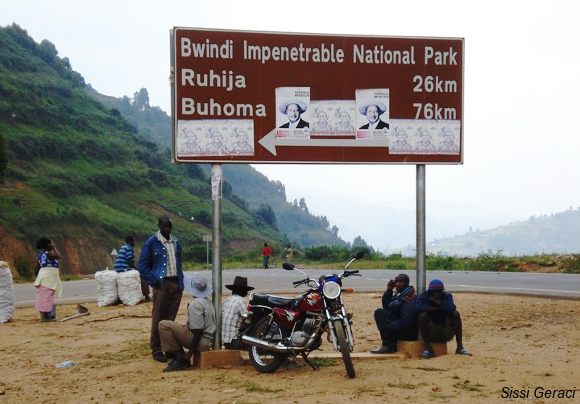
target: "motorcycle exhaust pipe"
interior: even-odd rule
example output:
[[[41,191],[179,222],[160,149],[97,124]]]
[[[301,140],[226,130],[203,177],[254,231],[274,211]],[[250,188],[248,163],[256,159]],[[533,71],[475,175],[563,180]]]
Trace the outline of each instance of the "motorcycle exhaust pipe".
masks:
[[[285,353],[294,352],[296,353],[306,351],[310,345],[311,341],[309,340],[304,346],[300,347],[291,347],[283,345],[275,344],[258,339],[250,336],[244,335],[242,338],[242,342],[247,345],[253,346],[269,351],[279,353]]]

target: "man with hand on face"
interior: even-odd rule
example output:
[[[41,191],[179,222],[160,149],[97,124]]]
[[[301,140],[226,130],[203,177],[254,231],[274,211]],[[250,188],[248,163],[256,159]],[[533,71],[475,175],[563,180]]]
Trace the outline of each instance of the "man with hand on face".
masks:
[[[180,304],[184,287],[182,265],[182,250],[180,242],[171,234],[172,228],[172,220],[166,216],[161,216],[158,221],[159,230],[144,243],[137,267],[141,276],[153,289],[152,326],[151,325],[150,346],[153,359],[160,362],[167,362],[167,358],[161,348],[158,325],[161,320],[175,320]]]
[[[416,296],[414,288],[409,285],[409,277],[405,274],[400,274],[393,280],[388,280],[387,288],[382,297],[382,308],[377,309],[374,314],[376,324],[381,336],[382,344],[378,349],[371,351],[371,353],[378,354],[382,354],[393,353],[397,351],[397,340],[415,340],[417,336],[416,314],[414,309],[413,302]]]
[[[455,336],[457,345],[455,354],[472,356],[463,346],[462,341],[462,323],[460,315],[456,308],[452,295],[444,290],[444,285],[442,281],[434,278],[430,283],[427,291],[418,296],[415,302],[415,306],[418,313],[418,322],[425,345],[420,357],[423,359],[428,359],[434,356],[431,343],[436,342],[448,342]]]
[[[309,128],[309,123],[301,118],[301,114],[305,112],[307,108],[307,104],[299,100],[287,100],[281,104],[279,108],[280,112],[286,114],[289,121],[286,123],[280,126],[280,128]]]

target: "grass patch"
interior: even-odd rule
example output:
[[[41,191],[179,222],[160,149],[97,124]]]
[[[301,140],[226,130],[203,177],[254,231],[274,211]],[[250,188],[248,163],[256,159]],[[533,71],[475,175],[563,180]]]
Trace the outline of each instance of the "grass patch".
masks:
[[[416,384],[399,382],[400,383],[387,383],[387,387],[397,388],[400,389],[405,389],[412,390],[422,386],[427,386],[425,385],[427,384],[423,383]]]
[[[416,369],[426,371],[448,371],[448,369],[437,368],[433,367],[418,367],[414,369]]]
[[[142,357],[149,352],[149,341],[140,341],[138,342],[131,342],[129,347],[118,352],[112,353],[106,353],[94,355],[85,362],[86,366],[93,368],[102,368],[109,367],[124,363],[128,363]]]
[[[276,393],[284,390],[282,389],[278,389],[267,387],[260,386],[260,385],[252,381],[247,381],[240,383],[238,386],[245,389],[248,392],[269,393]]]
[[[481,392],[481,387],[483,387],[484,386],[478,383],[474,384],[473,384],[468,380],[464,380],[466,381],[454,383],[453,387],[454,387],[462,390],[476,392]]]

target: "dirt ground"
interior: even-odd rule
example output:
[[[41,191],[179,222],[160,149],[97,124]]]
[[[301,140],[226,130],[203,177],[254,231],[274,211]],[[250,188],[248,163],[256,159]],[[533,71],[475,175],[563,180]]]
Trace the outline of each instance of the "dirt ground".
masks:
[[[163,365],[152,360],[148,348],[150,302],[131,307],[120,306],[101,308],[88,303],[91,315],[64,322],[41,323],[32,308],[18,309],[11,323],[0,325],[0,402],[14,403],[57,402],[204,402],[243,403],[266,402],[372,402],[399,401],[415,403],[429,402],[474,403],[482,402],[525,401],[502,398],[503,388],[529,391],[531,402],[580,402],[580,390],[576,391],[574,399],[534,399],[534,389],[580,389],[580,301],[543,298],[456,293],[455,298],[464,320],[464,344],[475,355],[471,357],[454,355],[455,341],[448,344],[450,354],[429,360],[403,359],[389,355],[379,360],[354,360],[357,379],[347,379],[341,360],[320,361],[321,368],[317,372],[299,364],[289,365],[272,374],[259,374],[250,366],[162,373]],[[354,315],[355,352],[365,352],[379,345],[379,338],[372,316],[372,310],[380,305],[380,293],[345,295],[345,305]],[[75,305],[57,307],[59,318],[75,314]],[[74,367],[59,370],[55,365],[66,360],[74,361]],[[177,321],[185,321],[185,297]],[[333,350],[325,343],[322,347],[326,353]]]

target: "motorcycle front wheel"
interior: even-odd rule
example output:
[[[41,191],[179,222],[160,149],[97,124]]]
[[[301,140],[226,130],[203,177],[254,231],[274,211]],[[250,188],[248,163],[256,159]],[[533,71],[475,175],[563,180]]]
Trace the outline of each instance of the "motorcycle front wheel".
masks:
[[[252,346],[249,351],[249,355],[250,361],[255,369],[262,373],[271,373],[278,369],[285,360],[285,355],[270,351],[265,350],[256,346]],[[254,337],[267,342],[276,343],[284,338],[284,331],[275,320],[270,323],[270,317],[263,317],[255,326]]]
[[[349,378],[355,378],[356,374],[352,360],[350,348],[347,341],[343,322],[340,320],[335,320],[334,325],[339,347],[346,370],[347,374]]]

